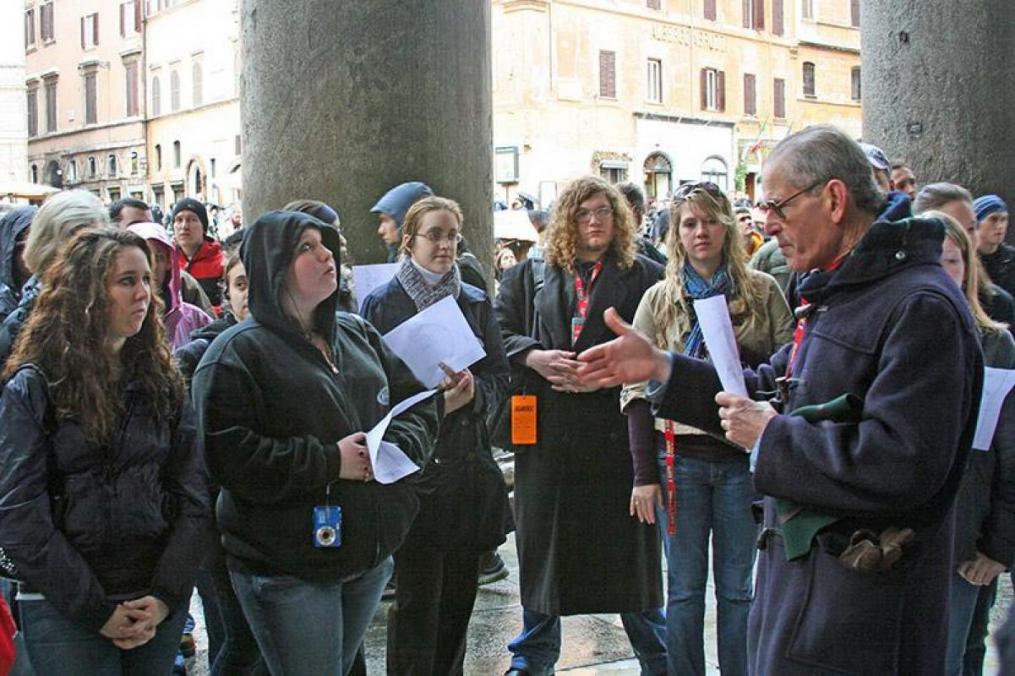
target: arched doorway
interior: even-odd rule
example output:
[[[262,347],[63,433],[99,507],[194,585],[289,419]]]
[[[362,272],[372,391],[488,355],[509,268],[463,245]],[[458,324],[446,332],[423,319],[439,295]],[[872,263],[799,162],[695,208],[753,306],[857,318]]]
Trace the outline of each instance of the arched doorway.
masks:
[[[711,182],[717,185],[725,192],[729,190],[729,181],[727,165],[723,159],[717,156],[711,156],[705,160],[702,169],[702,180]]]
[[[49,185],[56,188],[63,188],[63,173],[58,162],[52,159],[46,166],[45,175],[45,182]]]
[[[205,197],[206,189],[204,172],[199,160],[192,160],[189,164],[187,172],[187,176],[186,195],[201,199]]]
[[[672,163],[666,155],[660,152],[656,152],[647,157],[644,164],[644,184],[647,197],[651,199],[661,199],[666,197],[672,189]]]

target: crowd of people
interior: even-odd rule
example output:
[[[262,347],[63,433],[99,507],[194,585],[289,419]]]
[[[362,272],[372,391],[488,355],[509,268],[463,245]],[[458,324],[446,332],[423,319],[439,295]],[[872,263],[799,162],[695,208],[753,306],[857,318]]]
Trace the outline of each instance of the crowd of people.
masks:
[[[986,368],[1015,370],[1015,249],[1005,242],[1010,209],[997,194],[976,197],[952,182],[919,186],[911,169],[832,127],[815,125],[783,139],[764,163],[764,198],[751,202],[706,181],[683,184],[664,200],[649,205],[639,187],[588,176],[571,181],[547,211],[522,201],[539,240],[499,242],[492,271],[467,249],[468,224],[457,202],[418,181],[393,186],[371,208],[396,271],[389,282],[357,298],[338,209],[300,196],[246,225],[235,210],[228,236],[217,238],[206,204],[181,198],[164,220],[137,199],[106,207],[87,191],[65,191],[0,219],[0,575],[21,632],[14,674],[151,674],[172,672],[190,625],[189,604],[194,585],[203,600],[211,674],[363,674],[363,639],[388,584],[394,586],[387,627],[387,670],[393,674],[461,674],[479,583],[507,573],[495,550],[515,531],[523,627],[507,647],[511,676],[552,674],[561,653],[561,616],[617,612],[644,675],[704,674],[706,580],[715,579],[718,666],[724,674],[981,674],[987,625],[999,578],[1015,561],[1015,397],[1006,399],[987,450],[971,450]],[[460,372],[447,369],[436,393],[391,416],[394,405],[426,390],[386,343],[383,335],[446,298],[452,298],[486,356]],[[695,302],[724,297],[740,369],[724,369]],[[395,481],[376,474],[368,431],[390,415],[383,439],[401,450],[417,470]],[[514,500],[493,455],[495,447],[515,453]]]

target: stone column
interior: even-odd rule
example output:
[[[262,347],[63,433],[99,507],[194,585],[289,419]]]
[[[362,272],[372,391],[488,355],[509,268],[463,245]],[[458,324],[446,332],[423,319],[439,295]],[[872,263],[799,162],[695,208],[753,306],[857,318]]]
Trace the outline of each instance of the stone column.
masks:
[[[862,82],[864,139],[880,146],[893,158],[904,158],[910,163],[920,185],[944,179],[961,184],[975,194],[996,193],[1015,205],[1015,59],[1011,48],[1015,43],[1015,4],[1009,0],[977,0],[971,3],[948,0],[863,1],[862,8]]]
[[[242,12],[242,56],[241,112],[243,121],[243,207],[246,220],[298,198],[320,199],[340,209],[345,234],[357,263],[382,262],[386,253],[376,234],[377,217],[368,210],[387,189],[404,181],[422,180],[438,194],[460,202],[465,217],[464,230],[472,249],[488,266],[492,259],[492,116],[489,0],[369,0],[353,2],[272,0],[244,0]]]

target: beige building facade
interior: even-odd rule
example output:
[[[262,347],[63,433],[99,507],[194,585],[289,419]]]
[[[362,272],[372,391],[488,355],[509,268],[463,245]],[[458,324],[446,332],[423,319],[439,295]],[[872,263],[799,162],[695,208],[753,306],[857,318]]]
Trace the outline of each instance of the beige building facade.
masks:
[[[768,150],[789,132],[817,122],[833,122],[859,137],[861,122],[859,91],[859,3],[848,0],[493,0],[494,129],[496,197],[508,203],[519,190],[538,197],[544,207],[570,178],[586,173],[600,174],[612,181],[629,180],[643,185],[650,198],[662,199],[683,182],[711,180],[730,191],[758,192],[760,164]]]
[[[0,185],[25,181],[27,176],[27,139],[25,69],[25,52],[21,21],[21,9],[19,3],[0,3]],[[0,193],[0,200],[6,197]]]
[[[188,196],[221,206],[238,203],[242,197],[241,150],[241,128],[238,96],[240,72],[239,27],[239,0],[149,0],[146,28],[147,152],[150,159],[148,173],[151,201],[167,211],[178,198]]]
[[[26,44],[26,86],[29,180],[59,187],[88,189],[104,200],[112,201],[130,195],[145,195],[146,161],[141,84],[143,18],[141,0],[16,0],[23,3]]]

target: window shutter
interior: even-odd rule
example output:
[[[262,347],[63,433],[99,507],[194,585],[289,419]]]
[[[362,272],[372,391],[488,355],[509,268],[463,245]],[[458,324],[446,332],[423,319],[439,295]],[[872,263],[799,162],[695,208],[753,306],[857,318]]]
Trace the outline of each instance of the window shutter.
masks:
[[[96,46],[99,44],[99,17],[98,13],[92,14],[93,26],[93,39]]]
[[[716,19],[716,0],[704,0],[704,18],[708,20],[715,21]]]
[[[725,112],[725,75],[724,71],[717,71],[716,76],[716,96],[717,110],[721,112]]]
[[[751,19],[751,9],[753,0],[742,0],[742,19],[743,27],[747,28],[751,28],[753,27]]]
[[[599,52],[600,78],[600,85],[599,89],[600,97],[607,98],[616,98],[616,92],[615,52],[602,50]]]
[[[784,34],[784,23],[783,0],[772,0],[772,33],[780,36]]]
[[[121,37],[126,37],[126,24],[125,19],[126,5],[121,4],[119,8],[119,29]]]
[[[756,89],[755,76],[752,74],[744,74],[744,111],[745,115],[756,115],[757,111],[756,104]]]
[[[134,28],[135,32],[140,33],[142,28],[142,9],[140,0],[134,0]]]
[[[707,69],[701,69],[700,74],[700,103],[702,111],[707,109]]]
[[[646,4],[648,9],[659,10],[661,7],[661,0],[647,0]]]
[[[81,49],[84,50],[85,48],[85,17],[81,17],[80,22],[80,31]]]
[[[785,103],[785,79],[776,78],[774,81],[774,99],[773,103],[774,115],[777,118],[786,118]]]
[[[860,27],[860,0],[851,0],[851,22],[852,26],[856,27]]]
[[[754,4],[754,29],[759,30],[764,30],[765,26],[764,15],[764,0],[753,0]]]

